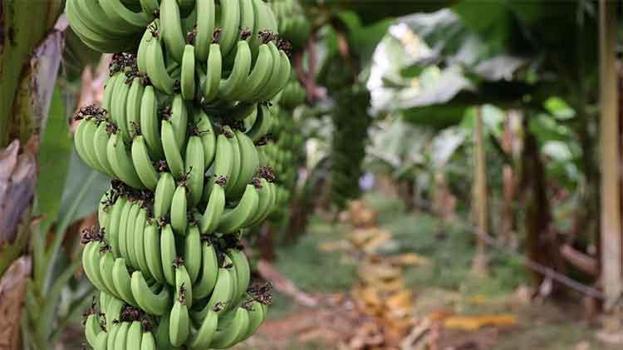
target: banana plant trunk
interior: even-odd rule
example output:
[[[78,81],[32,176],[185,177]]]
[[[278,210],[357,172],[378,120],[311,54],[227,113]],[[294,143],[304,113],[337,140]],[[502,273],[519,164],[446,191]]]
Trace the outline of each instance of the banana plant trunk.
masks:
[[[615,334],[619,333],[623,327],[623,313],[621,309],[620,298],[623,289],[622,266],[622,248],[620,198],[619,148],[618,131],[618,110],[616,57],[617,35],[618,26],[616,12],[616,3],[601,0],[599,10],[600,95],[601,123],[600,127],[601,137],[601,280],[605,296],[604,307],[606,314],[604,318],[604,330],[608,333]]]
[[[27,256],[17,259],[24,253],[30,236],[32,201],[35,191],[37,168],[36,158],[38,147],[37,131],[44,125],[62,54],[62,33],[55,31],[48,36],[50,30],[56,22],[61,9],[62,0],[23,1],[19,0],[0,0],[0,297],[0,349],[20,349],[20,319],[26,286],[26,282],[30,275],[31,260]]]
[[[485,236],[489,234],[488,215],[488,198],[487,194],[486,161],[483,130],[482,109],[478,107],[475,114],[474,143],[474,182],[473,186],[474,202],[474,218],[476,222],[477,239],[476,244],[476,252],[472,262],[472,271],[479,275],[485,275],[487,271],[486,245]]]

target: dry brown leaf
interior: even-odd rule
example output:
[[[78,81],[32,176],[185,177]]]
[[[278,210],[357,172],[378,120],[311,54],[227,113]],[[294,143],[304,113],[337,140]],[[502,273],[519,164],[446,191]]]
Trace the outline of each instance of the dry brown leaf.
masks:
[[[402,269],[392,265],[388,264],[375,264],[368,262],[364,262],[358,269],[358,276],[364,281],[370,283],[374,283],[392,280],[402,277]]]
[[[466,297],[467,302],[475,304],[487,304],[490,300],[484,295],[477,294],[477,295],[468,296],[467,299]]]
[[[27,280],[30,274],[31,266],[31,262],[30,257],[24,256],[13,262],[0,281],[0,349],[16,349],[20,348],[20,321]]]
[[[401,277],[400,277],[393,280],[389,280],[374,284],[374,287],[378,289],[380,291],[384,292],[388,294],[397,292],[401,290],[405,289],[405,283],[403,278]]]
[[[361,247],[367,254],[372,254],[379,250],[379,248],[391,241],[392,237],[390,233],[386,231],[379,231],[377,235],[373,237]]]
[[[446,319],[454,315],[454,312],[453,312],[449,310],[439,309],[440,310],[435,310],[428,314],[426,318],[427,319],[433,321],[441,321]]]
[[[386,304],[388,308],[393,309],[405,309],[410,310],[413,305],[412,300],[413,302],[413,296],[410,290],[403,290],[392,295],[386,300]]]
[[[516,316],[511,314],[496,314],[498,315],[489,314],[487,315],[481,315],[465,316],[457,315],[448,317],[444,321],[445,328],[464,330],[470,331],[477,330],[483,327],[489,326],[500,327],[507,327],[514,326],[517,322]]]
[[[353,296],[356,302],[359,302],[369,307],[381,308],[383,305],[383,301],[379,293],[375,288],[365,287],[360,287],[353,290]]]
[[[323,252],[328,252],[345,251],[349,250],[353,247],[352,246],[348,241],[344,240],[339,240],[335,241],[332,241],[320,243],[318,246],[318,249]]]
[[[390,257],[390,261],[394,264],[405,266],[419,266],[428,265],[430,262],[430,260],[417,254],[413,253],[406,253],[396,256]]]

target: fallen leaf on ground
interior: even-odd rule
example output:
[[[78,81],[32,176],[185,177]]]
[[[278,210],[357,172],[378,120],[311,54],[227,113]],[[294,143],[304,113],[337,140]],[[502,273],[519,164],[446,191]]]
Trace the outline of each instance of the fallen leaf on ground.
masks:
[[[444,321],[444,325],[446,328],[472,331],[488,326],[501,327],[507,327],[514,326],[517,322],[516,316],[511,314],[501,314],[493,315],[481,315],[465,316],[457,315],[448,317]]]
[[[417,254],[413,253],[406,253],[395,256],[391,257],[388,259],[394,264],[405,266],[420,266],[429,264],[430,260]]]

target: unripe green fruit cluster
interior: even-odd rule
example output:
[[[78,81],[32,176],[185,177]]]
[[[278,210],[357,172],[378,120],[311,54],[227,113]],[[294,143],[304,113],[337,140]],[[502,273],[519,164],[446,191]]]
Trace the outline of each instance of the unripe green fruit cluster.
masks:
[[[228,348],[252,335],[265,318],[270,296],[265,288],[251,285],[250,267],[239,240],[241,233],[265,220],[279,203],[275,174],[263,156],[262,146],[273,125],[274,114],[268,102],[277,96],[289,80],[291,67],[285,50],[290,46],[277,35],[278,24],[269,6],[260,0],[68,0],[66,11],[72,30],[89,46],[101,52],[114,52],[101,106],[85,106],[77,114],[78,124],[75,135],[76,152],[89,166],[115,179],[102,199],[98,215],[99,229],[88,230],[84,236],[83,266],[86,275],[99,291],[98,301],[86,321],[87,344],[96,349],[193,349]]]
[[[271,6],[274,13],[278,20],[278,28],[281,35],[287,38],[291,42],[295,49],[300,49],[306,44],[311,32],[311,24],[305,15],[304,10],[299,2],[295,0],[275,0],[271,2]]]
[[[266,160],[268,166],[280,175],[276,182],[277,188],[277,202],[275,209],[269,217],[270,221],[279,221],[283,218],[297,180],[297,167],[302,163],[301,156],[304,141],[301,134],[297,132],[298,126],[294,117],[296,113],[295,109],[303,104],[307,93],[293,76],[284,89],[274,101],[273,116],[273,127],[271,133],[274,142],[261,148],[261,158]]]
[[[330,190],[332,201],[340,208],[344,208],[348,200],[356,198],[360,195],[359,180],[362,174],[362,162],[365,156],[365,150],[368,130],[371,120],[367,110],[369,105],[370,97],[369,93],[365,86],[359,84],[344,88],[335,93],[335,106],[332,116],[334,127],[331,151],[331,167]]]

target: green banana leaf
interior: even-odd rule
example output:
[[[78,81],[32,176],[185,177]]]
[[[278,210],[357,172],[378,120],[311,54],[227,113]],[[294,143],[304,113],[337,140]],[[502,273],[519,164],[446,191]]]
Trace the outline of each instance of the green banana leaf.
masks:
[[[69,127],[65,105],[60,88],[57,87],[54,92],[51,103],[47,124],[43,132],[38,157],[40,170],[36,190],[36,213],[42,217],[39,226],[40,232],[44,233],[48,231],[51,225],[56,222],[61,205],[60,199],[62,195],[66,178],[68,171],[70,156],[73,148],[71,135]]]

